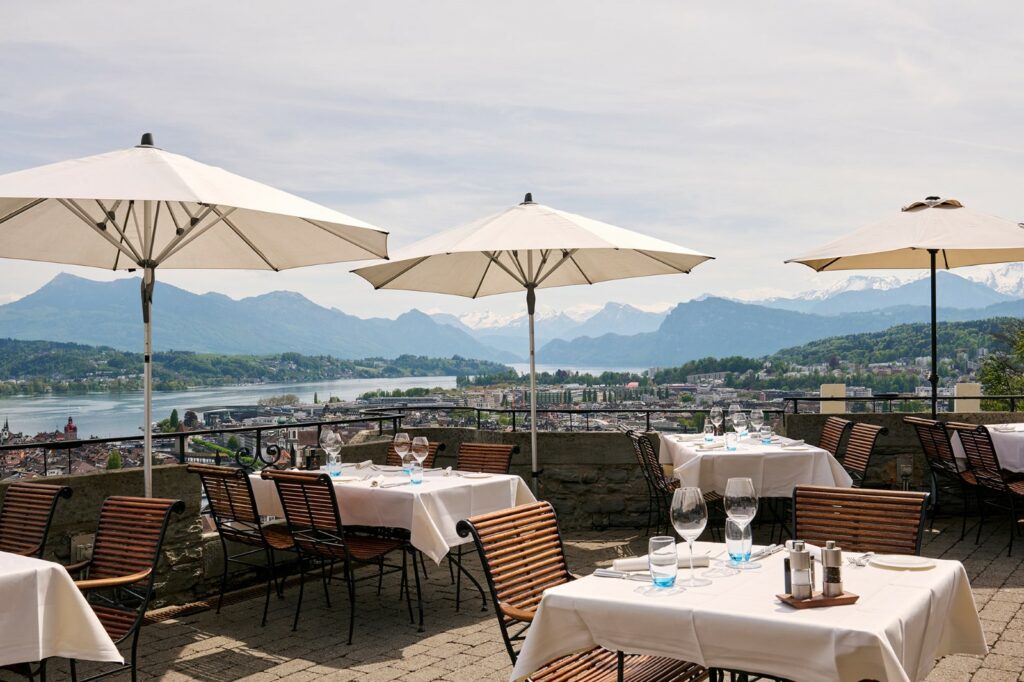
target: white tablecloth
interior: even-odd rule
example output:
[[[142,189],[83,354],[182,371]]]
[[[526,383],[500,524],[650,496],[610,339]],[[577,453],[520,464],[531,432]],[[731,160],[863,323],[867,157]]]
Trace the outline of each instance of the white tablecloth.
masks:
[[[555,658],[598,645],[612,650],[676,658],[715,667],[753,671],[807,682],[845,680],[922,680],[932,668],[936,658],[953,653],[982,654],[988,651],[966,573],[958,561],[938,561],[935,568],[924,571],[894,571],[872,567],[844,568],[845,590],[861,595],[857,604],[795,611],[773,597],[783,589],[782,553],[767,558],[760,569],[714,580],[712,585],[665,597],[640,595],[635,581],[588,577],[546,591],[511,677],[520,680]],[[698,542],[718,552],[723,546]]]
[[[776,445],[762,445],[759,441],[749,438],[740,440],[736,451],[728,452],[723,448],[704,451],[696,449],[703,441],[693,441],[684,437],[662,434],[661,439],[660,458],[663,463],[672,463],[675,477],[685,486],[697,486],[704,492],[715,491],[724,495],[727,480],[732,477],[750,477],[760,497],[791,497],[794,486],[801,484],[836,487],[851,487],[852,481],[840,463],[826,450],[808,444],[807,449],[788,450]]]
[[[123,658],[66,570],[60,565],[52,562],[0,552],[0,665],[40,661],[50,657],[72,658],[82,660],[123,663]]]
[[[369,481],[337,482],[335,487],[342,523],[348,525],[400,528],[409,530],[412,545],[438,563],[452,547],[472,540],[460,538],[456,531],[456,524],[467,517],[534,502],[534,496],[520,476],[495,475],[485,478],[467,478],[453,475],[448,477],[427,473],[422,484],[385,488],[371,488]],[[250,476],[258,509],[263,515],[284,517],[283,510],[273,482],[254,474]],[[389,483],[403,480],[404,474],[386,478]]]
[[[1024,424],[993,424],[987,426],[1001,466],[1005,469],[1016,472],[1024,472]],[[960,462],[961,470],[965,470],[967,466],[967,460],[958,434],[954,433],[951,438],[951,442],[955,455]],[[998,428],[1013,428],[1013,431],[999,431]]]

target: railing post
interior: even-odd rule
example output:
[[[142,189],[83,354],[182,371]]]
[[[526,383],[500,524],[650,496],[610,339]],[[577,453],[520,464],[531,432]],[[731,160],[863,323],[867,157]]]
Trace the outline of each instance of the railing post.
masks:
[[[481,430],[481,415],[480,408],[475,408],[476,416],[476,428],[477,430]]]
[[[383,436],[384,432],[383,425],[384,418],[383,420],[382,418],[377,420],[378,422],[378,434],[379,436]]]
[[[43,475],[44,477],[48,475],[48,454],[49,450],[45,448],[43,450]]]
[[[573,428],[573,412],[569,411],[569,431],[572,432]]]
[[[650,411],[646,411],[645,414],[645,418],[646,426],[645,431],[650,433],[651,429],[650,420],[651,415]]]
[[[584,414],[585,420],[585,431],[589,431],[589,412],[585,412]]]
[[[255,455],[257,458],[262,460],[262,432],[258,427],[255,431]]]
[[[512,431],[515,432],[516,430],[516,412],[514,408],[512,410]]]
[[[1010,404],[1010,411],[1015,413],[1016,409],[1016,397],[1012,396],[1011,395]]]
[[[72,449],[69,448],[67,451],[68,456],[67,463],[67,472],[69,476],[72,474]]]
[[[179,464],[185,464],[186,460],[185,453],[185,445],[186,437],[185,433],[181,433],[178,437],[179,445],[179,457],[178,455]]]

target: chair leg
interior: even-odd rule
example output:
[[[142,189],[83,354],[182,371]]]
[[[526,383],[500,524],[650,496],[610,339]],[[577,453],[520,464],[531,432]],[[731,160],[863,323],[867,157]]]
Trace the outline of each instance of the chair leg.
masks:
[[[131,682],[137,682],[137,656],[138,642],[141,630],[141,624],[136,628],[133,636],[131,648]]]
[[[320,563],[322,584],[324,590],[326,603],[328,608],[331,608],[331,603],[328,586],[327,560],[321,559]]]
[[[355,582],[354,571],[350,570],[346,570],[346,579],[348,588],[350,608],[349,624],[348,645],[352,644],[354,629],[356,602]],[[352,568],[347,558],[346,563],[347,568]]]
[[[378,559],[379,568],[378,575],[377,596],[379,597],[382,592],[382,584],[384,564],[383,558]]]
[[[267,580],[265,600],[261,623],[261,627],[265,626],[267,618],[271,594],[276,582],[275,575],[276,574],[274,561],[271,551],[265,547],[265,551],[267,562],[267,569],[268,573]]]
[[[417,566],[417,560],[418,550],[413,550],[414,552],[412,559],[414,563],[412,567],[416,585],[417,593],[417,601],[419,620],[419,625],[418,632],[424,632],[423,622],[424,623],[422,596],[419,572]]]
[[[411,548],[408,546],[402,549],[402,575],[401,580],[404,585],[408,579],[408,558]],[[407,608],[411,624],[415,622],[412,606],[411,595],[411,591],[406,590],[405,595],[405,599],[407,604]]]
[[[456,583],[456,611],[460,611],[461,601],[461,590],[462,572],[461,570],[457,572]],[[458,561],[461,567],[462,553],[462,545],[460,544],[457,548]]]
[[[40,682],[47,682],[47,659],[45,658],[40,661],[39,671],[38,671]],[[30,672],[30,680],[32,679]]]
[[[1007,494],[1009,505],[1010,526],[1009,531],[1009,543],[1007,556],[1010,557],[1012,554],[1014,535],[1016,534],[1017,518],[1013,493],[1009,493]]]
[[[976,492],[979,511],[979,520],[975,543],[976,545],[980,543],[980,538],[985,518],[985,506],[983,498],[983,494],[979,485]]]
[[[220,613],[223,599],[226,589],[229,567],[229,561],[228,548],[222,536],[221,540],[223,553],[223,571],[220,586],[220,592],[217,605],[216,612],[218,615]]]
[[[299,567],[300,583],[299,592],[293,624],[292,631],[296,631],[304,593],[305,571],[304,561],[300,556],[299,563]]]

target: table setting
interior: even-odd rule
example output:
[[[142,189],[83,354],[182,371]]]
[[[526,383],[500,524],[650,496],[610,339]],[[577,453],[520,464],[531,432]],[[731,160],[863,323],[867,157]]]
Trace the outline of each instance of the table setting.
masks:
[[[1007,423],[986,425],[999,458],[1000,466],[1004,469],[1015,472],[1024,472],[1024,423]],[[951,437],[951,443],[955,456],[960,462],[962,471],[967,469],[967,460],[958,434],[954,433]]]
[[[670,511],[671,524],[685,543],[676,543],[673,536],[651,537],[645,557],[623,557],[583,578],[546,590],[511,676],[513,682],[524,679],[554,658],[598,645],[611,650],[693,661],[706,667],[735,670],[809,681],[878,679],[914,681],[924,679],[939,657],[953,653],[984,655],[988,651],[966,572],[959,562],[917,556],[846,553],[831,540],[818,547],[797,539],[781,545],[755,546],[735,539],[720,543],[698,541],[707,524],[707,511],[700,488],[682,488],[674,493]],[[724,502],[729,521],[748,529],[757,512],[757,499],[750,479],[730,480]]]

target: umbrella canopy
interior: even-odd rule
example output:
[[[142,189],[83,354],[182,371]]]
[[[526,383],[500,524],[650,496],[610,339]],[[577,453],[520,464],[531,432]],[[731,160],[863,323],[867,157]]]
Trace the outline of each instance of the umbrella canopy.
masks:
[[[151,496],[151,338],[150,313],[156,268],[208,268],[280,270],[308,265],[387,257],[387,233],[359,220],[282,191],[155,147],[148,132],[137,147],[0,175],[0,257],[99,267],[114,270],[143,270],[142,297],[144,327],[145,447],[146,494]]]
[[[501,212],[429,237],[395,253],[389,262],[354,270],[377,289],[383,288],[453,294],[472,298],[526,290],[530,335],[531,391],[531,440],[534,483],[539,473],[536,442],[536,413],[534,319],[536,289],[599,282],[652,275],[685,273],[712,257],[683,247],[602,222],[535,203],[527,193],[525,201]]]
[[[935,272],[939,269],[1019,261],[1024,260],[1024,225],[965,208],[960,201],[932,196],[922,201],[913,202],[898,212],[786,262],[804,264],[818,271],[865,269],[929,269],[931,274],[932,371],[929,380],[932,386],[932,417],[937,413],[937,348]]]

